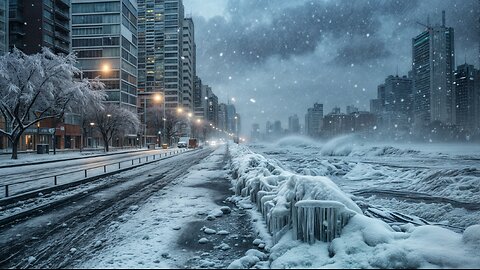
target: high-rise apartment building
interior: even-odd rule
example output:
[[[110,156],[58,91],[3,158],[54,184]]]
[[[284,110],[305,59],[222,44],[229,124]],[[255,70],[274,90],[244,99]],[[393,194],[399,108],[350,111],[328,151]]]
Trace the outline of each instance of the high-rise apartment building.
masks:
[[[230,132],[235,133],[236,131],[235,118],[234,118],[237,112],[235,106],[232,104],[228,104],[226,105],[227,115],[227,131]]]
[[[138,0],[138,51],[139,70],[138,75],[139,95],[145,97],[140,99],[140,102],[153,99],[153,93],[158,92],[163,93],[164,98],[163,103],[168,111],[182,106],[183,94],[182,84],[183,58],[183,32],[184,10],[182,0]]]
[[[313,108],[309,108],[305,117],[305,134],[312,137],[317,137],[321,134],[320,133],[323,123],[322,124],[323,117],[323,104],[315,103]]]
[[[454,74],[454,88],[455,96],[456,124],[461,127],[470,131],[480,127],[480,82],[478,76],[479,71],[475,69],[473,65],[469,65],[465,63],[465,64],[458,66],[456,71]]]
[[[196,48],[194,36],[194,24],[192,18],[185,18],[183,22],[182,47],[182,64],[183,68],[182,73],[183,78],[182,82],[183,96],[182,94],[183,102],[183,106],[192,112],[194,109],[193,94],[195,85],[196,67]]]
[[[294,115],[289,117],[288,125],[288,129],[289,133],[296,134],[300,133],[300,124],[298,116],[296,114]]]
[[[400,77],[398,75],[394,76],[391,75],[386,78],[384,86],[385,88],[385,111],[390,112],[394,112],[402,114],[406,116],[410,116],[413,108],[412,99],[412,95],[413,89],[412,80],[406,76]]]
[[[102,0],[98,1],[84,0],[72,0],[72,49],[77,53],[78,61],[78,66],[83,72],[84,77],[92,79],[98,77],[106,86],[107,102],[115,103],[136,112],[137,104],[137,12],[136,0]]]
[[[426,30],[419,35],[412,39],[412,66],[414,86],[414,117],[417,124],[424,125],[435,121],[439,121],[445,124],[452,124],[455,118],[454,113],[453,77],[454,61],[454,29],[445,26],[445,15],[443,12],[442,25],[438,26],[432,26],[428,25]]]
[[[32,54],[40,52],[43,47],[48,47],[55,53],[61,53],[66,54],[70,53],[71,48],[70,39],[70,9],[71,5],[70,0],[8,0],[9,8],[9,35],[9,49],[15,47],[27,54]]]
[[[208,91],[207,110],[207,121],[211,123],[216,127],[218,127],[218,97],[212,92],[210,87],[207,88],[210,88],[210,91]]]
[[[218,106],[218,127],[223,130],[226,131],[227,131],[227,105],[224,103],[220,103]]]
[[[204,95],[203,87],[202,84],[202,80],[197,76],[195,76],[194,81],[193,101],[194,113],[197,118],[205,118],[205,112],[204,114],[205,108],[205,101],[206,95]]]

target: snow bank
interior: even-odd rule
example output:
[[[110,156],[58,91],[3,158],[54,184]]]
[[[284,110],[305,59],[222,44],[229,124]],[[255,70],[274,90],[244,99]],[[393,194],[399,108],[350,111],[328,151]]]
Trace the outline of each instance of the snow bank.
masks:
[[[254,153],[244,146],[231,145],[230,150],[232,157],[232,169],[234,173],[234,184],[237,195],[247,197],[256,204],[257,210],[262,213],[268,229],[273,236],[274,244],[270,249],[271,268],[466,268],[477,268],[480,264],[480,225],[470,226],[461,234],[437,226],[427,225],[415,227],[411,224],[396,225],[396,231],[386,223],[380,220],[364,216],[358,206],[327,177],[298,175],[287,171],[275,165],[279,162]],[[341,228],[341,233],[330,242],[312,241],[313,245],[299,241],[293,220],[298,217],[299,210],[293,212],[294,206],[306,209],[321,206],[325,209],[342,209],[339,213],[348,214],[348,221]],[[313,224],[306,222],[296,227],[306,229]],[[291,216],[294,212],[298,216]]]
[[[232,156],[232,169],[234,173],[236,195],[248,196],[252,202],[256,204],[258,209],[266,220],[269,232],[272,233],[274,242],[278,240],[292,225],[295,231],[295,238],[311,242],[315,240],[309,234],[315,235],[318,240],[328,241],[338,236],[341,229],[351,215],[361,213],[360,208],[327,177],[299,175],[290,172],[280,167],[276,161],[267,159],[260,155],[252,152],[244,146],[232,146],[230,151]],[[296,206],[296,202],[315,201],[308,204],[301,203]],[[313,204],[317,205],[312,208]]]

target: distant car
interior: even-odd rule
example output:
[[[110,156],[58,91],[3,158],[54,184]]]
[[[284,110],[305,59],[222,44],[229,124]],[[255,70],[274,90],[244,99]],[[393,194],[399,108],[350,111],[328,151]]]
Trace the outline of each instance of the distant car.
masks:
[[[177,147],[180,148],[187,148],[187,144],[188,146],[187,142],[181,141],[182,142],[178,142]]]

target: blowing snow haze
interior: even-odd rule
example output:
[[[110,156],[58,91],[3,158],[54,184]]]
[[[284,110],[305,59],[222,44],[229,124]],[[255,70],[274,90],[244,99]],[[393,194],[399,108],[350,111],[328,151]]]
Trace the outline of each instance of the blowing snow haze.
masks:
[[[192,14],[196,25],[198,75],[215,90],[220,100],[235,98],[235,104],[242,117],[242,133],[249,134],[252,123],[259,123],[262,130],[266,121],[281,120],[284,127],[288,124],[288,117],[297,113],[302,123],[307,110],[315,102],[324,104],[324,115],[338,105],[344,112],[346,105],[354,105],[361,110],[369,111],[369,100],[376,98],[377,87],[390,74],[406,75],[412,66],[412,38],[423,32],[426,28],[416,22],[427,24],[428,17],[431,25],[440,25],[442,21],[442,10],[446,10],[446,26],[455,28],[455,67],[465,62],[478,66],[478,46],[480,39],[478,22],[480,6],[477,0],[427,0],[391,1],[371,0],[367,1],[325,0],[310,1],[300,0],[295,1],[211,0],[207,1],[185,0],[185,11]]]

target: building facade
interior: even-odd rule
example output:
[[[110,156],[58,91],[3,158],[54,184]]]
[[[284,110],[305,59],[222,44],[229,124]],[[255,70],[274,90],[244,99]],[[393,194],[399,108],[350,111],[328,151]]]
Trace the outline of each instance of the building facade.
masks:
[[[8,30],[9,40],[8,45],[11,50],[14,46],[27,54],[34,54],[40,52],[43,47],[48,47],[55,53],[69,54],[71,50],[70,21],[70,14],[71,4],[69,0],[9,0],[9,23]]]
[[[182,48],[182,82],[183,96],[182,96],[184,108],[190,111],[194,111],[193,92],[194,92],[196,72],[196,50],[194,30],[194,24],[192,18],[185,18],[183,21]]]
[[[6,53],[9,49],[8,43],[9,37],[8,39],[9,12],[9,8],[8,1],[6,0],[0,0],[0,56]]]
[[[180,0],[138,0],[138,14],[139,50],[138,54],[139,60],[139,70],[138,74],[139,82],[139,95],[147,95],[146,100],[154,98],[152,93],[161,92],[164,98],[163,101],[167,110],[172,110],[182,105],[182,62],[183,54],[182,49],[183,39],[182,35],[183,31],[184,11],[183,2]]]
[[[77,53],[78,61],[78,67],[82,70],[84,78],[92,79],[98,77],[106,85],[107,102],[114,103],[133,111],[137,112],[137,45],[137,8],[133,0],[118,0],[114,1],[108,0],[99,1],[81,0],[72,0],[72,50]]]
[[[323,104],[315,103],[313,107],[314,108],[309,108],[305,117],[305,133],[307,136],[316,137],[320,136],[320,133],[323,125],[322,121],[323,117]]]
[[[478,76],[479,72],[473,65],[469,65],[465,63],[465,64],[458,66],[454,76],[455,106],[456,124],[462,128],[470,132],[473,132],[480,127],[480,82]]]
[[[452,124],[455,118],[454,113],[453,75],[454,63],[454,29],[445,26],[445,17],[443,13],[443,22],[441,26],[427,26],[426,30],[412,39],[412,64],[414,91],[414,121],[420,125],[425,125],[438,120],[444,124]]]
[[[294,115],[289,117],[288,124],[288,129],[289,133],[294,134],[299,134],[300,132],[300,124],[298,116],[296,114]]]

